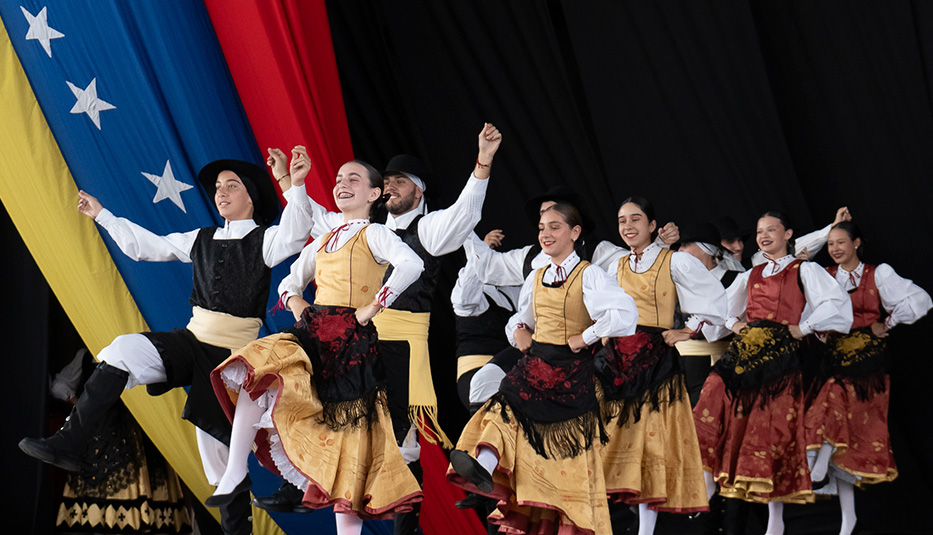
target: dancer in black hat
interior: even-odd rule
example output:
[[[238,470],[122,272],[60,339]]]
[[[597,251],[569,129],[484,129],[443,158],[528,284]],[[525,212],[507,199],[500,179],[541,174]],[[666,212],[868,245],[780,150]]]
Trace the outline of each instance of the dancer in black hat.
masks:
[[[306,154],[294,150],[291,166],[291,187],[285,194],[288,203],[279,225],[269,226],[278,214],[276,192],[265,169],[254,164],[235,160],[220,160],[206,164],[197,177],[208,193],[212,192],[216,208],[225,221],[224,227],[211,227],[159,236],[106,210],[97,199],[81,190],[77,209],[105,228],[123,252],[135,260],[158,261],[180,261],[193,264],[192,317],[186,328],[173,331],[120,335],[97,355],[101,362],[89,379],[66,424],[51,437],[42,439],[24,438],[19,447],[30,456],[73,472],[85,469],[85,450],[89,437],[97,431],[102,418],[125,389],[145,383],[151,395],[158,395],[176,387],[191,386],[182,417],[197,425],[198,444],[208,482],[216,485],[223,473],[231,427],[215,396],[210,381],[210,372],[234,350],[257,338],[269,295],[271,268],[301,250],[308,237],[312,223],[311,207],[303,183],[310,166]],[[248,476],[238,488],[239,497],[220,510],[225,534],[250,534]]]

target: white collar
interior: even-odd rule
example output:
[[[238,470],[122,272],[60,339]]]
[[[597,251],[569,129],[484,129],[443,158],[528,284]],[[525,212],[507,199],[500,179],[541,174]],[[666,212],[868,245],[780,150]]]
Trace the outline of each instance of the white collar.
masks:
[[[409,212],[396,216],[389,214],[385,225],[391,230],[403,229],[407,229],[417,216],[426,214],[427,212],[425,198],[422,196],[417,206]]]

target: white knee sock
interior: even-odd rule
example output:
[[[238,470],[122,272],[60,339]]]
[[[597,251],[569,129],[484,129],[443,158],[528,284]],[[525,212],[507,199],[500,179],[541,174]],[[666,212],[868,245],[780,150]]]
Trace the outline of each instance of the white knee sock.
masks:
[[[833,451],[833,446],[827,443],[823,443],[823,445],[821,446],[811,469],[811,480],[815,482],[821,480],[826,476]]]
[[[492,474],[498,464],[498,459],[493,450],[487,447],[481,447],[479,453],[476,458],[479,463],[488,473]]]
[[[770,502],[768,505],[769,516],[768,523],[765,535],[783,535],[784,531],[783,512],[783,502]]]
[[[258,423],[264,411],[257,402],[251,400],[249,394],[241,388],[236,406],[232,428],[229,454],[226,469],[215,491],[215,495],[229,494],[248,474],[248,458],[256,433],[255,424]]]
[[[354,515],[342,513],[335,513],[336,526],[338,535],[360,535],[363,527],[363,520],[360,518]]]
[[[842,521],[840,531],[840,535],[850,535],[854,529],[857,522],[854,499],[854,486],[850,483],[837,478],[837,482]]]
[[[653,535],[657,519],[658,511],[649,510],[647,504],[642,503],[638,505],[639,522],[638,535]]]
[[[708,502],[712,497],[717,489],[717,485],[713,477],[712,473],[704,471],[704,482],[706,487]]]

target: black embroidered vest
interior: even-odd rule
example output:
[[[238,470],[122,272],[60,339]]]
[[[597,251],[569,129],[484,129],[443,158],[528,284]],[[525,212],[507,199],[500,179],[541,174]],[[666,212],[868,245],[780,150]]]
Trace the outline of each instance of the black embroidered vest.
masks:
[[[424,215],[418,215],[407,229],[396,229],[395,233],[424,261],[424,270],[418,280],[413,283],[400,295],[396,299],[389,308],[412,312],[430,312],[441,263],[439,258],[428,253],[420,241],[418,234],[418,225]],[[383,282],[387,281],[394,269],[391,265],[386,272]]]
[[[216,227],[201,228],[190,253],[193,267],[193,290],[189,301],[191,305],[240,317],[253,317],[264,318],[271,284],[271,269],[265,265],[262,253],[263,238],[267,226],[258,226],[241,239],[213,240]]]

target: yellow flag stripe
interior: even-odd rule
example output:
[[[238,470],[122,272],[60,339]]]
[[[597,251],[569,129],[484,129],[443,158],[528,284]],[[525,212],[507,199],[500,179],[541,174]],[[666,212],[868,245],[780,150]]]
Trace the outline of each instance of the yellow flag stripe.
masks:
[[[93,221],[77,212],[77,188],[16,55],[5,27],[0,25],[0,112],[0,198],[45,278],[91,352],[96,354],[119,334],[140,332],[148,330]],[[178,388],[160,397],[149,397],[142,386],[123,393],[122,399],[147,434],[186,484],[202,502],[213,492],[204,475],[197,449],[194,426],[180,418],[185,401],[185,392]],[[283,533],[264,511],[254,510],[255,533],[273,535]],[[217,509],[209,509],[219,519]]]

